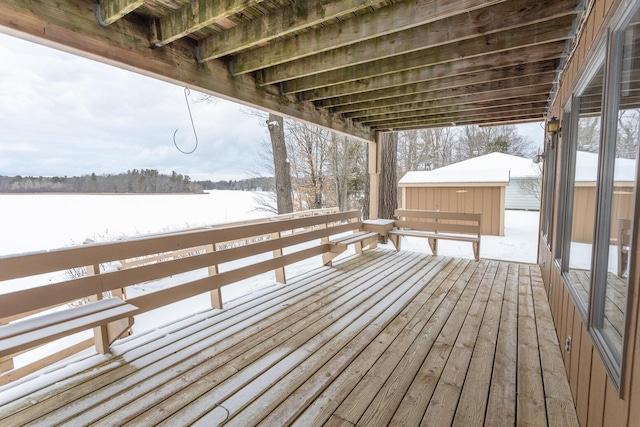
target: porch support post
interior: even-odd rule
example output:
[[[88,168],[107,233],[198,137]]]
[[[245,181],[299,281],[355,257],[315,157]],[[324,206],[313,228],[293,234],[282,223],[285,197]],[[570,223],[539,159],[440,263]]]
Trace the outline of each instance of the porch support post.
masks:
[[[368,155],[369,161],[368,168],[370,185],[369,186],[369,219],[378,219],[379,193],[379,186],[381,150],[381,133],[376,131],[375,138],[375,143],[368,143]]]

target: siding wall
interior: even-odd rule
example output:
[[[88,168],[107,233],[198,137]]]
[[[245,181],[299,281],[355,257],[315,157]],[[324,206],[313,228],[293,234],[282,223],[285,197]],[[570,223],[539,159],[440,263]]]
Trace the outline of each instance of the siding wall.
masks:
[[[537,181],[539,181],[537,178],[511,178],[509,186],[506,187],[505,198],[505,209],[524,210],[539,210],[540,206],[540,201],[531,194],[527,193],[522,187],[523,185],[528,186],[535,186]],[[537,184],[539,187],[539,182]]]
[[[504,231],[505,186],[485,187],[403,187],[403,208],[410,209],[451,211],[465,213],[482,213],[482,235],[504,236]]]
[[[571,387],[581,426],[595,427],[640,426],[640,340],[638,335],[640,319],[638,315],[640,296],[636,285],[629,297],[628,314],[627,345],[625,349],[625,366],[623,370],[621,398],[609,379],[599,355],[595,349],[589,333],[585,327],[555,263],[551,252],[541,235],[539,242],[539,264],[541,265],[559,341],[564,345],[566,338],[571,337],[570,351],[563,351],[564,363]],[[591,54],[593,49],[602,38],[605,27],[619,5],[627,3],[616,0],[596,0],[577,48],[564,70],[560,83],[559,95],[552,106],[551,115],[562,118],[562,108],[568,101],[579,76]],[[559,141],[558,174],[567,154],[562,151],[565,144]],[[640,283],[640,268],[636,268],[628,283]],[[552,234],[562,226],[558,220],[555,208]],[[635,251],[635,257],[629,261],[640,266],[639,251]],[[555,194],[554,201],[557,207],[559,195]],[[552,248],[558,243],[554,237]]]

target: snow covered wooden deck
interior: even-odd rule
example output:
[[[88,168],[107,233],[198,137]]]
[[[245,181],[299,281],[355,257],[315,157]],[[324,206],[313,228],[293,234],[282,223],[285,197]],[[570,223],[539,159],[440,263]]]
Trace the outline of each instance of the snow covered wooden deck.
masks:
[[[4,426],[23,425],[218,425],[355,425],[440,426],[505,425],[566,426],[577,425],[576,415],[538,266],[493,261],[460,259],[378,249],[327,267],[322,267],[290,281],[238,300],[223,310],[210,310],[137,337],[130,337],[112,346],[113,355],[94,355],[32,379],[27,378],[0,389],[0,423]]]

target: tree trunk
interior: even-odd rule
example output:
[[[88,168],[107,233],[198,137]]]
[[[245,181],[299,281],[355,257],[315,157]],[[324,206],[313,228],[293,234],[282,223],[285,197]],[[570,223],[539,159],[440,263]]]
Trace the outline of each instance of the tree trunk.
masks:
[[[380,185],[379,192],[378,218],[385,218],[389,219],[393,218],[394,212],[397,207],[398,200],[397,193],[397,156],[398,134],[395,132],[383,134],[380,143],[382,144],[381,149],[381,167],[379,185]]]
[[[368,220],[370,217],[370,172],[367,168],[365,175],[364,186],[364,199],[362,209],[362,216],[363,220]],[[368,146],[365,151],[366,155],[365,160],[365,167],[368,168],[369,162],[369,151]]]
[[[288,158],[284,135],[284,125],[282,117],[270,113],[267,123],[271,139],[275,174],[275,182],[277,201],[278,214],[290,213],[293,212],[292,193],[290,166]]]

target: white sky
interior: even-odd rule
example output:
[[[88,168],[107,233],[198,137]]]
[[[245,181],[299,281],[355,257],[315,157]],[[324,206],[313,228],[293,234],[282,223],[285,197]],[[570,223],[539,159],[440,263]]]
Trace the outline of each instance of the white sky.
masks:
[[[0,33],[0,175],[66,176],[119,173],[132,169],[156,169],[164,173],[176,172],[188,175],[193,179],[243,179],[254,171],[260,142],[268,139],[268,132],[259,118],[246,114],[247,108],[221,99],[213,104],[190,102],[199,141],[198,149],[191,155],[182,154],[173,146],[173,133],[178,128],[177,143],[185,150],[190,150],[195,142],[184,98],[184,88],[5,35]],[[529,136],[537,143],[541,143],[543,134],[540,124],[521,125],[519,133]],[[195,101],[200,95],[192,89],[190,100]]]

